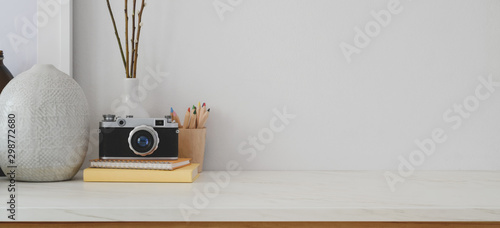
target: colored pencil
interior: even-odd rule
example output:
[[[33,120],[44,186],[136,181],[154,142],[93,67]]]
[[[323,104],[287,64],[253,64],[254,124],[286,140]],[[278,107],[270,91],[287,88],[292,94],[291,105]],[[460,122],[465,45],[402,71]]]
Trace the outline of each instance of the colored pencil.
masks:
[[[173,113],[173,118],[175,121],[176,122],[179,124],[179,127],[182,127],[181,124],[180,118],[179,117],[175,111]]]
[[[189,127],[190,112],[190,108],[188,108],[188,110],[186,112],[184,120],[183,128],[186,129]]]
[[[191,116],[195,114],[194,113],[196,112],[196,107],[194,104],[193,107],[191,110]],[[194,120],[194,128],[196,128],[196,123],[197,125],[196,119],[195,117]],[[189,120],[190,123],[188,124],[191,124],[191,120]]]
[[[210,107],[205,113],[202,118],[201,118],[199,126],[198,124],[198,129],[204,128],[204,127],[209,116],[210,111]]]
[[[200,110],[201,112],[200,102],[198,102],[197,111],[197,115],[198,113],[196,120],[196,126],[200,125],[199,124],[200,118],[200,113],[201,115]]]
[[[198,119],[202,120],[201,119],[206,111],[205,104],[204,102],[203,105],[202,105],[200,110],[199,111],[198,116],[199,114]]]
[[[196,127],[196,110],[194,110],[193,113],[193,115],[191,115],[190,120],[189,129],[195,129]]]

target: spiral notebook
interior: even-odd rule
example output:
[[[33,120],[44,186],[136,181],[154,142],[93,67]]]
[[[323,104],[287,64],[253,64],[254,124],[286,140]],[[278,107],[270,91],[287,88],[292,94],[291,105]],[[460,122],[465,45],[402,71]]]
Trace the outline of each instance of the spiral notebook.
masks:
[[[90,168],[104,168],[125,169],[136,169],[159,170],[172,170],[186,166],[190,164],[191,158],[180,158],[177,160],[129,160],[107,159],[98,159],[90,160]]]

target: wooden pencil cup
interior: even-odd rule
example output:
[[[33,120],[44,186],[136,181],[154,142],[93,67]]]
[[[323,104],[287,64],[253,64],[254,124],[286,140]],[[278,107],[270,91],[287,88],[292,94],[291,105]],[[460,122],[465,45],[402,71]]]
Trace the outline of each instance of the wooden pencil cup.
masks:
[[[202,172],[205,148],[206,128],[201,129],[179,129],[178,142],[179,158],[192,158],[191,163],[199,163],[198,172]]]

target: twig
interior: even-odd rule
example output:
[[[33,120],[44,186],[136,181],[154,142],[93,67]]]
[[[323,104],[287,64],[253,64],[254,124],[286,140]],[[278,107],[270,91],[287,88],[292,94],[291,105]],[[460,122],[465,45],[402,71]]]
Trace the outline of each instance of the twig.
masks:
[[[135,53],[134,78],[136,77],[137,66],[138,52],[139,42],[140,34],[142,26],[142,16],[145,5],[145,0],[142,0],[141,10],[140,11],[138,17],[138,29],[136,41],[135,48]]]
[[[125,33],[126,39],[125,37],[126,43],[126,66],[127,78],[132,77],[130,76],[129,65],[129,50],[128,33],[128,20],[129,22],[128,15],[128,0],[124,0],[125,4],[125,10],[124,8],[125,16]]]
[[[136,52],[134,44],[135,44],[135,32],[136,26],[135,22],[136,14],[136,0],[133,0],[133,4],[132,21],[132,36],[131,43],[132,47],[131,64],[131,77],[134,78],[135,78],[135,73],[134,75],[135,70],[134,68],[136,59],[135,58],[135,52]]]
[[[113,25],[115,32],[115,33],[118,43],[120,49],[121,55],[125,69],[127,68],[127,61],[126,63],[125,59],[121,42],[117,29],[113,13],[112,12],[109,0],[106,0],[107,2],[108,9],[112,20]]]

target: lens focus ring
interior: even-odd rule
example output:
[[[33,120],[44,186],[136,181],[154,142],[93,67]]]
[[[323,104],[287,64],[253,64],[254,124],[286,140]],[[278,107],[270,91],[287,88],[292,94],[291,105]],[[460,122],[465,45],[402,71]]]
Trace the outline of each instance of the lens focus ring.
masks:
[[[150,155],[158,148],[159,140],[158,133],[150,126],[145,125],[141,125],[134,128],[129,134],[128,141],[129,147],[136,155],[145,156]]]

